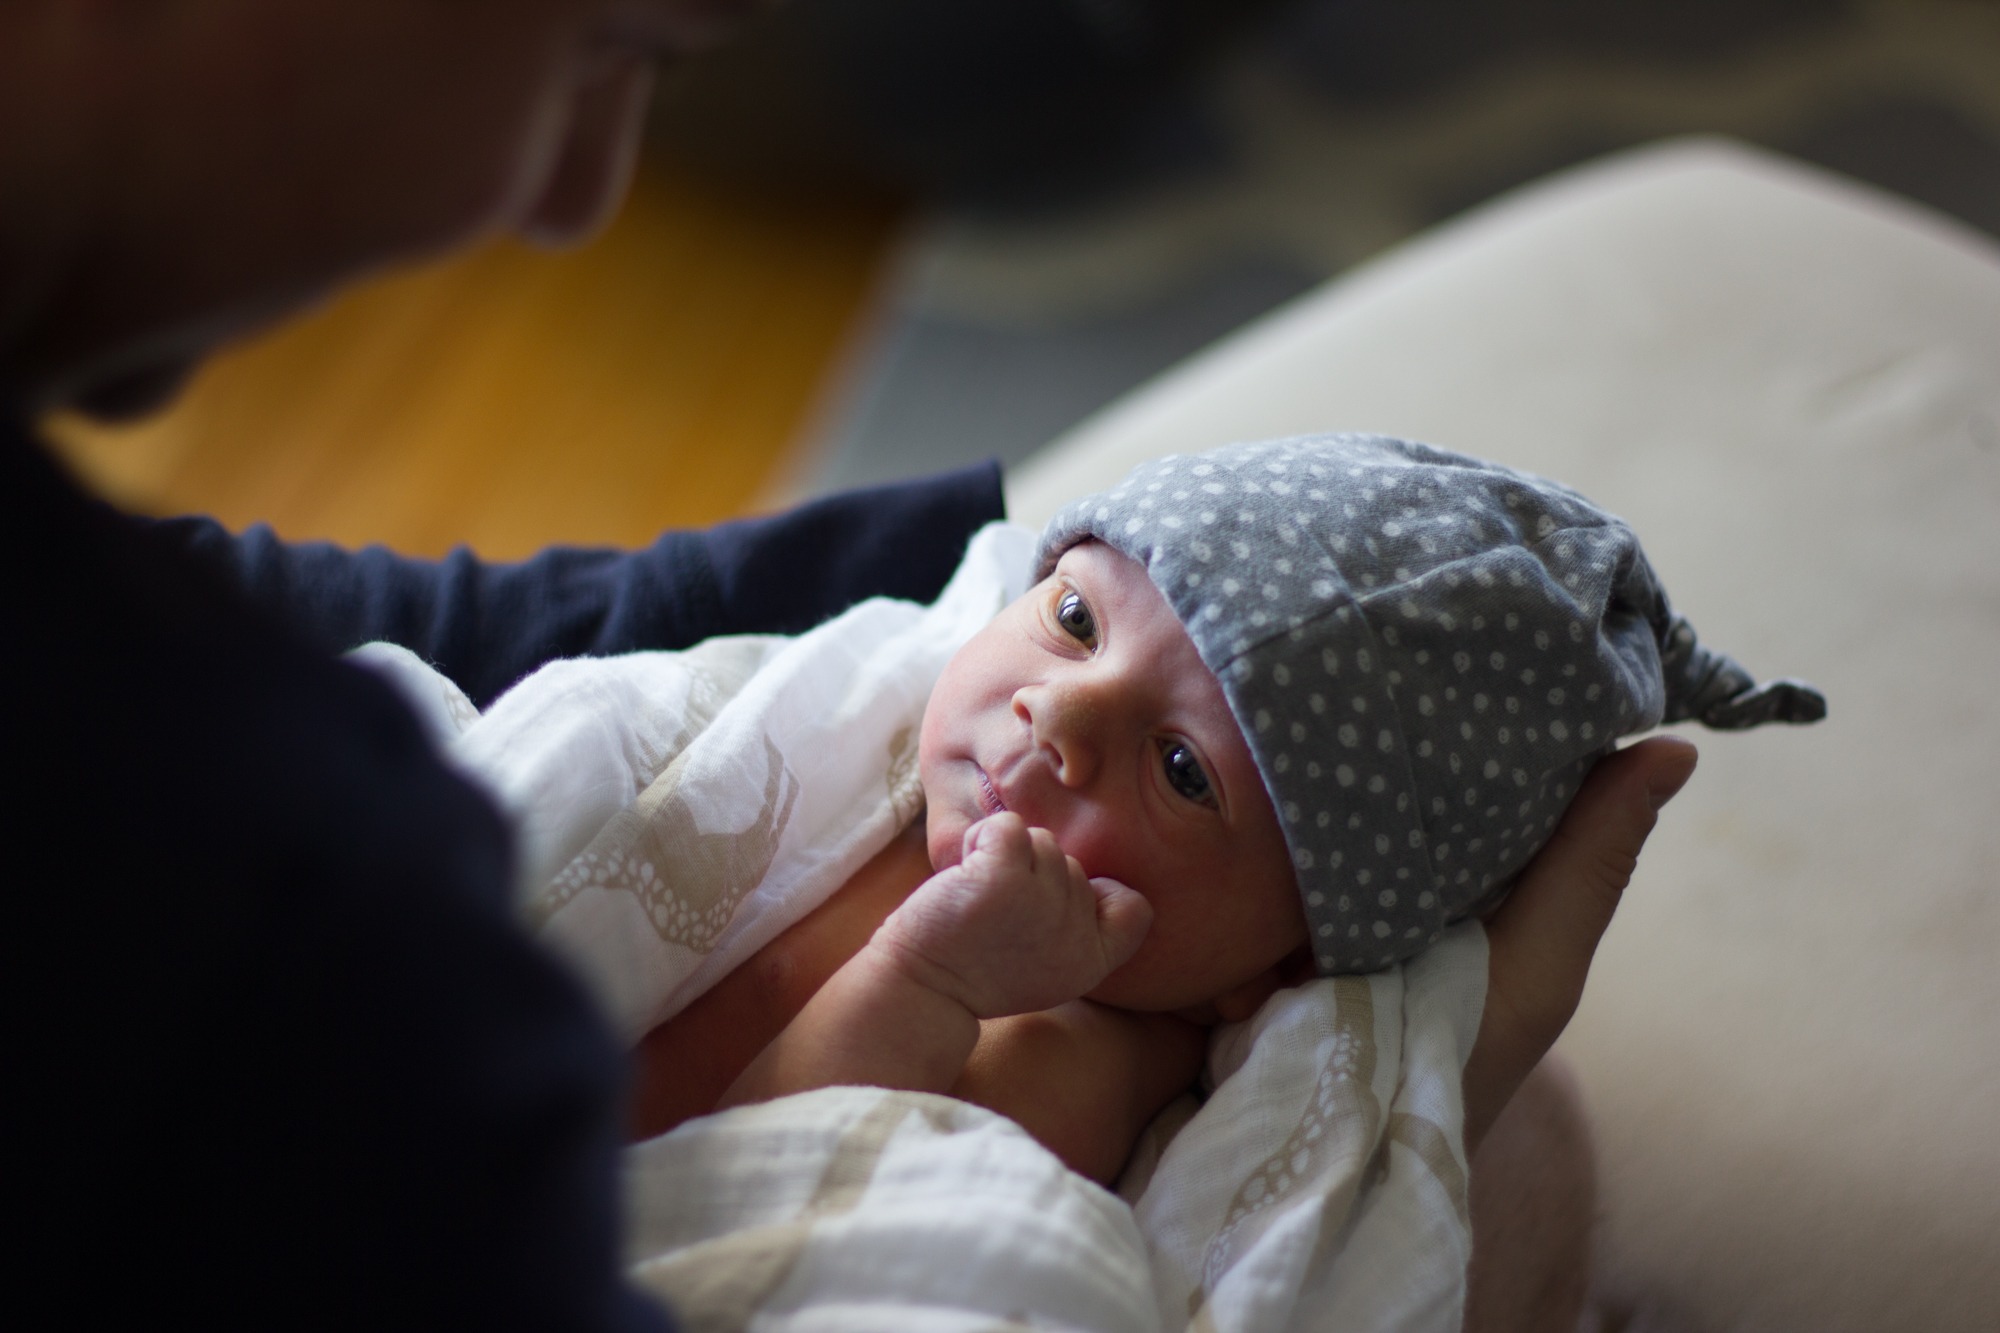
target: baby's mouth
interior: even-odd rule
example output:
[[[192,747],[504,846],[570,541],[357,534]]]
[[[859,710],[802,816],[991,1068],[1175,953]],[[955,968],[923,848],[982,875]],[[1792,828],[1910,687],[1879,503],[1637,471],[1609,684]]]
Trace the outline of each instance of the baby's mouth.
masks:
[[[975,771],[978,779],[980,794],[980,802],[987,816],[991,816],[1007,810],[1008,808],[984,769],[975,764]]]

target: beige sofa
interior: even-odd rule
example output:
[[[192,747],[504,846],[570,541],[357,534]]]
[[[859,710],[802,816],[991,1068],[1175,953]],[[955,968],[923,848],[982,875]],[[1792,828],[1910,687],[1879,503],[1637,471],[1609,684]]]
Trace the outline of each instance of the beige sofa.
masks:
[[[1326,429],[1380,430],[1454,446],[1564,479],[1635,523],[1677,600],[1707,638],[1762,674],[1801,674],[1825,688],[1833,714],[1819,728],[1703,738],[1704,768],[1665,820],[1605,945],[1564,1048],[1581,1071],[1601,1139],[1604,1291],[1614,1302],[1667,1308],[1702,1330],[1984,1330],[2000,1327],[2000,248],[1982,234],[1858,185],[1723,142],[1693,140],[1622,155],[1516,193],[1414,241],[1262,320],[1107,410],[1018,469],[1009,482],[1013,516],[1036,524],[1065,498],[1113,479],[1136,459],[1223,441]]]

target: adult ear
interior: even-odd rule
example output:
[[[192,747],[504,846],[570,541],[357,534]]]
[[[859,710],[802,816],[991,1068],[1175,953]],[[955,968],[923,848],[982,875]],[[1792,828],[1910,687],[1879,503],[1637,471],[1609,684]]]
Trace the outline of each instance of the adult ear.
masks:
[[[615,215],[624,198],[634,172],[654,75],[652,64],[636,56],[616,58],[594,74],[574,95],[570,124],[551,178],[519,228],[525,239],[552,249],[586,242]]]

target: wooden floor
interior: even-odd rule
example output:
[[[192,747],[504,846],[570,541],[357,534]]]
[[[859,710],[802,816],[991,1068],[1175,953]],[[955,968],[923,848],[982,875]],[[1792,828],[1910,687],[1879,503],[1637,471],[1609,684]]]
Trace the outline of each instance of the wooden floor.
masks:
[[[381,279],[212,363],[173,409],[149,422],[111,432],[61,420],[51,427],[74,465],[105,494],[141,512],[211,512],[233,527],[266,520],[287,537],[387,543],[410,554],[435,555],[463,541],[489,557],[513,558],[552,542],[641,544],[662,527],[704,523],[752,509],[799,462],[790,453],[865,305],[900,212],[888,201],[791,201],[733,193],[658,161],[648,161],[619,220],[589,248],[556,256],[501,242],[459,259]]]

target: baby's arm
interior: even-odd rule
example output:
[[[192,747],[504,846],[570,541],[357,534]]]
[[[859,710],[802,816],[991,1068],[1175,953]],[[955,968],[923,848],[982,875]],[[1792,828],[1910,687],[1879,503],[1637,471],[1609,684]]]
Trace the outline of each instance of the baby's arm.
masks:
[[[1139,895],[1112,880],[1089,880],[1045,830],[1029,829],[1017,815],[1000,814],[968,829],[961,863],[932,877],[884,922],[864,948],[845,964],[736,1081],[722,1099],[724,1107],[842,1083],[945,1092],[956,1084],[980,1036],[980,1020],[1049,1009],[1089,991],[1136,950],[1151,920],[1150,906]]]

